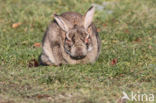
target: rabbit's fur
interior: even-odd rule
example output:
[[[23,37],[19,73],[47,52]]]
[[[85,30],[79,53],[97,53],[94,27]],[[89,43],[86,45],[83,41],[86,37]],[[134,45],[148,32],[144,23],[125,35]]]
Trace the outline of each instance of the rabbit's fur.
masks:
[[[64,13],[59,16],[58,15],[54,15],[54,20],[48,27],[43,38],[42,45],[42,52],[39,58],[41,64],[44,65],[55,65],[57,66],[63,64],[71,64],[90,63],[94,63],[98,57],[99,56],[101,43],[98,35],[97,30],[95,26],[92,22],[95,9],[96,8],[92,6],[86,13],[83,17],[81,14],[74,12],[68,12]]]

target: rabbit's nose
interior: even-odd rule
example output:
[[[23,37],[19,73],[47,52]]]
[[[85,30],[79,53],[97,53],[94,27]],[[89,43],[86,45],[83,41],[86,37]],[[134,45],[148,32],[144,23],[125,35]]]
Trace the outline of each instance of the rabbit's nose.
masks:
[[[85,56],[86,54],[86,53],[85,49],[81,48],[82,47],[77,47],[75,51],[77,53],[75,53],[77,57],[81,57],[80,58]]]
[[[85,50],[85,48],[78,46],[80,47],[73,48],[71,51],[71,56],[76,59],[80,59],[86,56],[87,52],[87,50]]]
[[[83,52],[81,48],[79,46],[76,50],[77,57],[78,56],[82,56],[83,54]]]

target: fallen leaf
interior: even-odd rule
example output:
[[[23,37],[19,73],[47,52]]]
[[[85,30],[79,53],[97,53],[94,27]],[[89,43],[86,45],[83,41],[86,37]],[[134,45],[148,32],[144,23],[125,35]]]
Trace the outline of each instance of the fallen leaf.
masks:
[[[38,93],[37,98],[40,99],[47,98],[51,96],[47,94],[39,95]]]
[[[38,61],[36,59],[32,59],[31,61],[30,59],[28,66],[31,67],[38,67],[39,65]]]
[[[125,76],[123,75],[125,74],[120,74],[121,77]]]
[[[33,97],[34,99],[34,97],[40,99],[47,99],[51,98],[52,99],[50,95],[46,94],[34,94],[36,95],[28,96],[28,98],[29,98]]]
[[[130,33],[128,29],[125,29],[124,32],[128,34],[129,33]]]
[[[97,30],[97,32],[100,32],[101,31],[99,27]]]
[[[16,28],[20,26],[22,23],[21,22],[17,22],[17,23],[12,24],[12,28]]]
[[[41,43],[34,43],[34,45],[32,46],[36,47],[40,47],[41,45]]]
[[[136,38],[135,41],[137,42],[141,42],[141,38]]]
[[[103,24],[103,27],[107,27],[107,24]]]
[[[116,65],[118,61],[116,57],[115,60],[114,58],[111,62],[111,65]]]

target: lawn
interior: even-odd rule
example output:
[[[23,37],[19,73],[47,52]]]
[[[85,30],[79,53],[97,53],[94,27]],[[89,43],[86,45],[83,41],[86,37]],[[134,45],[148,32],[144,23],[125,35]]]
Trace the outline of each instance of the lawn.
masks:
[[[142,94],[147,94],[149,98],[152,93],[155,97],[155,101],[150,103],[156,103],[156,29],[156,0],[65,0],[0,0],[0,103],[116,103],[123,96],[123,92],[127,93],[130,98],[132,92],[137,93],[137,97]],[[84,14],[91,5],[93,3],[96,7],[96,12],[94,18],[94,22],[97,27],[102,43],[101,53],[98,60],[94,64],[72,65],[64,65],[59,67],[51,66],[37,66],[38,57],[41,52],[41,48],[40,44],[44,33],[48,25],[53,19],[53,14],[55,13],[60,14],[67,11],[75,11]],[[128,100],[127,103],[136,103],[136,101]],[[149,103],[149,101],[145,101],[146,97],[142,102]]]

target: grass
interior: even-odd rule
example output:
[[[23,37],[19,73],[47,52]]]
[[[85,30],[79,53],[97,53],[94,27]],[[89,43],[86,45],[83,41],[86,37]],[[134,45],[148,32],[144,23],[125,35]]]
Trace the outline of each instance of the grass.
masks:
[[[41,66],[37,67],[28,67],[30,60],[35,59],[37,60],[41,52],[41,47],[38,48],[33,46],[34,43],[40,43],[46,28],[52,19],[52,14],[56,13],[59,14],[66,11],[75,11],[83,14],[90,6],[93,3],[101,5],[104,0],[76,0],[78,1],[70,0],[0,0],[0,103],[46,103],[50,102],[59,103],[114,103],[122,96],[122,91],[124,91],[129,95],[133,92],[137,93],[137,92],[156,95],[156,22],[156,4],[155,0],[119,0],[117,1],[109,0],[111,3],[106,6],[103,10],[96,10],[94,21],[98,29],[100,37],[102,41],[102,47],[100,56],[95,64],[77,65],[64,65],[60,67]],[[16,28],[12,28],[12,24],[17,23],[18,22],[23,23]],[[117,63],[111,64],[112,60],[117,60]],[[135,101],[128,101],[129,103],[133,103]],[[109,13],[110,9],[113,13]]]

